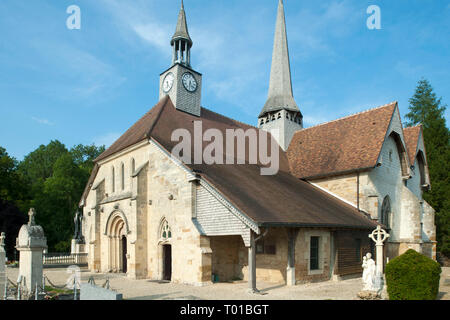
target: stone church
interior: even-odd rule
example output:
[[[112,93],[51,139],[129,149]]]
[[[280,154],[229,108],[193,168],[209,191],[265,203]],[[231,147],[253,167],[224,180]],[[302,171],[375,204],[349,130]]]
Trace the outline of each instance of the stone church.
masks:
[[[280,0],[277,17],[268,98],[258,117],[258,127],[247,125],[202,107],[202,74],[191,67],[191,50],[193,43],[189,35],[184,7],[180,10],[175,33],[170,42],[173,49],[172,65],[161,73],[159,87],[160,101],[96,159],[93,171],[80,202],[83,220],[82,227],[89,266],[92,271],[126,273],[128,278],[162,280],[195,285],[205,285],[220,281],[247,280],[251,289],[256,290],[256,280],[285,283],[289,285],[334,279],[360,274],[363,254],[375,251],[368,234],[380,223],[391,235],[385,248],[386,258],[392,258],[411,248],[435,259],[436,251],[434,211],[422,198],[422,193],[430,187],[426,153],[421,126],[403,129],[397,102],[308,128],[303,128],[303,116],[293,96],[284,7]],[[214,129],[225,134],[229,130],[266,132],[278,128],[277,143],[279,170],[275,175],[260,175],[261,163],[253,164],[248,161],[250,147],[246,149],[245,159],[238,164],[192,164],[181,161],[170,153],[177,144],[171,136],[177,128],[194,134],[196,122],[201,122],[203,130]]]

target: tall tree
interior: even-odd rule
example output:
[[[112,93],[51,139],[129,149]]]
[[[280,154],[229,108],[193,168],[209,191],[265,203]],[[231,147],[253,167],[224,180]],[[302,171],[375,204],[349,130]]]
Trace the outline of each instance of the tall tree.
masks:
[[[26,178],[31,187],[31,206],[37,210],[36,222],[42,225],[46,233],[49,249],[53,251],[64,251],[69,250],[73,229],[73,217],[93,166],[93,160],[104,151],[104,147],[78,145],[69,150],[60,142],[56,140],[41,146],[26,156],[18,166],[20,171]]]
[[[29,194],[28,186],[22,176],[17,171],[17,167],[18,163],[16,159],[10,157],[4,148],[0,147],[0,232],[6,232],[6,252],[9,259],[14,259],[14,252],[15,240],[22,225],[28,220],[24,213],[29,202],[28,200]],[[19,207],[24,208],[22,211]]]
[[[407,121],[406,126],[413,126],[419,124],[423,124],[423,132],[429,167],[429,171],[431,182],[431,190],[423,194],[424,198],[436,211],[436,218],[438,251],[450,257],[450,132],[446,125],[444,114],[447,105],[442,104],[442,98],[437,98],[430,83],[425,79],[421,79],[418,83],[416,90],[413,96],[410,100],[410,112],[406,115]]]

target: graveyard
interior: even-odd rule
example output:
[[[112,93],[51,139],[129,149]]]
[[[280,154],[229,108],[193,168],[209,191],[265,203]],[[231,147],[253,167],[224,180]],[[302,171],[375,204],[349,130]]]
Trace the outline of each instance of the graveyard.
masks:
[[[1,300],[166,300],[385,300],[389,299],[382,268],[382,243],[390,236],[378,226],[369,236],[377,244],[377,264],[369,253],[364,257],[362,277],[355,277],[338,281],[333,280],[287,287],[284,283],[275,284],[258,280],[258,293],[247,291],[247,281],[241,280],[215,283],[208,286],[193,286],[165,281],[158,281],[145,279],[137,280],[130,279],[123,273],[99,273],[90,271],[82,259],[76,256],[71,259],[45,260],[44,255],[46,244],[45,233],[41,226],[35,224],[35,209],[30,209],[28,223],[22,226],[17,242],[17,248],[20,253],[19,262],[6,264],[4,244],[5,234],[0,235],[0,260],[5,263],[0,264],[0,284]],[[437,300],[450,300],[450,268],[443,266]]]

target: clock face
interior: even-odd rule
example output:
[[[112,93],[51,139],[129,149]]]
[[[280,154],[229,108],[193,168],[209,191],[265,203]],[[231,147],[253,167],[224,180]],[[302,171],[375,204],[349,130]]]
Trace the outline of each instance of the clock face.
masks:
[[[165,77],[163,81],[163,91],[166,93],[168,93],[171,89],[173,86],[174,80],[174,76],[172,72],[169,72]]]
[[[194,92],[197,88],[197,82],[193,75],[191,73],[187,72],[183,74],[182,79],[183,84],[187,91],[188,90],[190,92]]]

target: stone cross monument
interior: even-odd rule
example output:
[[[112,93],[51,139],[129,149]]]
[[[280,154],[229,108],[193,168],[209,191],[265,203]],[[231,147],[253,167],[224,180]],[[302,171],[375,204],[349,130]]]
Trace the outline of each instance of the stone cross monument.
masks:
[[[35,218],[36,212],[32,207],[29,212],[29,222],[21,227],[16,243],[16,249],[20,251],[19,270],[19,277],[23,278],[22,287],[22,292],[32,294],[35,290],[37,284],[42,284],[43,270],[43,252],[47,247],[47,243],[43,228],[35,223]]]
[[[4,243],[5,238],[5,234],[3,231],[0,236],[0,300],[2,300],[4,296],[5,289],[7,284],[6,275],[6,270],[5,263],[6,253],[4,248],[5,242]]]
[[[384,243],[390,235],[378,225],[377,228],[368,236],[375,242],[376,246],[376,258],[377,274],[383,274],[383,247]]]

